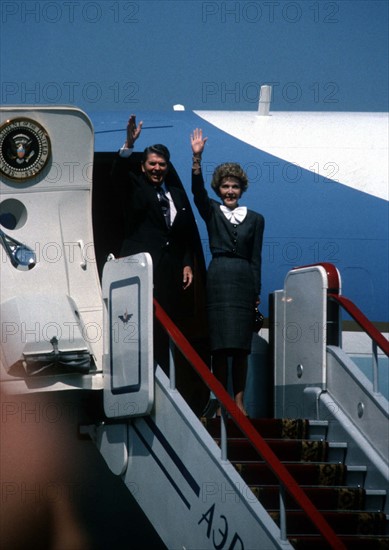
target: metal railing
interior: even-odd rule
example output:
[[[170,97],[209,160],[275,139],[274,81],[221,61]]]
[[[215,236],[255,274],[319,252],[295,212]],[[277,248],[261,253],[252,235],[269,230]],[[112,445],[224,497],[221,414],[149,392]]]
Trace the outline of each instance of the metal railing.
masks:
[[[389,357],[389,342],[359,309],[355,304],[345,297],[337,294],[327,294],[328,299],[338,304],[345,310],[371,339],[372,345],[372,361],[373,383],[373,389],[374,393],[379,393],[379,379],[378,356],[378,348],[380,348],[385,355]]]
[[[286,516],[284,502],[284,493],[287,491],[301,507],[320,533],[334,550],[346,550],[346,547],[323,516],[317,509],[286,468],[280,461],[261,435],[255,430],[248,418],[244,416],[222,384],[217,380],[203,360],[192,347],[190,343],[172,321],[156,300],[154,300],[155,314],[156,318],[164,328],[173,344],[185,357],[220,403],[222,408],[222,418],[227,413],[247,438],[277,478],[280,485],[280,540],[286,540],[287,536]],[[222,458],[227,459],[226,452],[227,439],[225,421],[222,420]],[[171,344],[170,363],[170,372],[171,388],[175,387],[174,360],[173,347]]]

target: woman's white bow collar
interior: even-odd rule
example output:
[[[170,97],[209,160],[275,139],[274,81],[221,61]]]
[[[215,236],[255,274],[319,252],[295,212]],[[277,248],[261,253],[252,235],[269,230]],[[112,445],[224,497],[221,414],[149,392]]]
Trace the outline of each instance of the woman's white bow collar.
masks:
[[[223,205],[220,205],[220,208],[223,213],[226,217],[231,223],[241,223],[245,218],[247,214],[247,207],[244,206],[238,207],[232,210]]]

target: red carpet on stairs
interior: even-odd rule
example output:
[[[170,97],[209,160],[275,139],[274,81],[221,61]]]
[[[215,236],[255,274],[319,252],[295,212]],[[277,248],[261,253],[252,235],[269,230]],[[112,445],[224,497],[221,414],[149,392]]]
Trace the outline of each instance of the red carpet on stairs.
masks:
[[[266,419],[251,419],[253,425],[321,513],[350,550],[389,550],[389,537],[388,520],[384,511],[366,509],[366,492],[363,486],[363,474],[359,484],[350,474],[349,468],[341,461],[334,459],[330,460],[330,443],[323,437],[310,437],[310,422],[305,419]],[[276,477],[257,452],[232,420],[227,420],[227,456],[257,498],[268,511],[275,523],[279,524],[279,485]],[[285,500],[288,538],[291,544],[298,550],[325,549],[328,545],[287,491]],[[215,440],[220,446],[220,418],[205,419],[201,421]]]

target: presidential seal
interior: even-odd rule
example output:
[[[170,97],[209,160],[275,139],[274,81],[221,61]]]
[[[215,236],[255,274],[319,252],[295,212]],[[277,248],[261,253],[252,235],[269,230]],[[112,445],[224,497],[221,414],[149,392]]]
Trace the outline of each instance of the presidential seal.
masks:
[[[0,128],[0,173],[10,179],[21,182],[32,178],[38,175],[46,165],[50,157],[51,151],[50,139],[46,131],[40,124],[33,120],[26,118],[16,118],[6,121]]]

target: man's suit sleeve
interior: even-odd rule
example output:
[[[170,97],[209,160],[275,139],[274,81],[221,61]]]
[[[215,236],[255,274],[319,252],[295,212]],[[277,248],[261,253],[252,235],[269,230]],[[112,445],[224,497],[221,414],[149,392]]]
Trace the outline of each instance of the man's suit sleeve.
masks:
[[[143,195],[139,191],[139,183],[136,175],[131,170],[131,163],[129,158],[123,158],[117,155],[112,167],[111,176],[111,181],[112,191],[115,198],[116,208],[116,222],[118,226],[122,228],[122,240],[131,234],[134,229],[138,224],[144,208],[143,199]]]
[[[118,153],[115,159],[112,167],[111,176],[111,183],[117,199],[123,201],[121,207],[128,204],[134,193],[134,180],[130,177],[129,164],[128,158],[121,157]]]
[[[194,265],[194,252],[192,243],[187,243],[187,244],[184,255],[183,262],[183,268],[187,266],[190,266],[193,271]]]
[[[256,287],[256,294],[259,296],[261,292],[261,279],[262,257],[262,251],[263,237],[265,224],[265,220],[261,214],[256,214],[255,221],[255,231],[252,251],[251,262],[251,266],[254,276],[255,283]]]
[[[184,245],[183,267],[190,266],[193,270],[194,266],[194,249],[193,234],[190,217],[191,207],[185,192],[181,191],[183,203],[187,213],[187,225],[184,236],[182,236],[184,240],[183,247]]]

